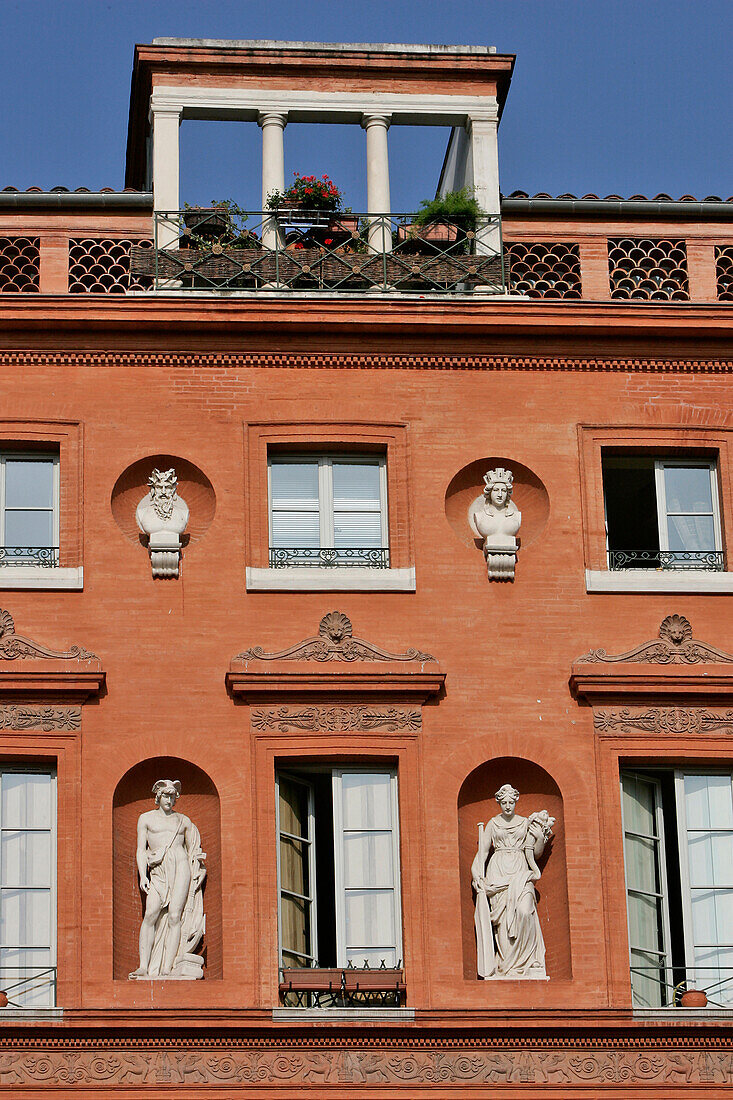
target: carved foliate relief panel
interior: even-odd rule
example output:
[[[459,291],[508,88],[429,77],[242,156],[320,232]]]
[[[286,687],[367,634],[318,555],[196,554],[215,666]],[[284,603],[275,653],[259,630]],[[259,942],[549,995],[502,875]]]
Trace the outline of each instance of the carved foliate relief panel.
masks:
[[[733,734],[733,710],[714,710],[692,707],[625,707],[596,709],[594,713],[594,727],[600,734],[620,734],[646,732],[651,734],[686,735]]]
[[[413,1085],[560,1084],[580,1086],[650,1084],[684,1090],[687,1085],[733,1085],[733,1056],[724,1040],[703,1049],[686,1049],[680,1044],[627,1049],[606,1045],[574,1045],[570,1040],[559,1050],[556,1044],[514,1047],[499,1041],[491,1046],[434,1044],[409,1046],[384,1044],[383,1049],[347,1049],[325,1042],[316,1050],[269,1042],[268,1047],[227,1045],[195,1046],[183,1040],[174,1047],[137,1046],[133,1049],[115,1045],[68,1049],[18,1050],[18,1044],[0,1051],[0,1088],[36,1090],[39,1086],[94,1085],[105,1087],[155,1085],[221,1085],[244,1090],[254,1084],[288,1087],[295,1085]]]
[[[81,725],[81,708],[77,706],[56,706],[18,703],[20,704],[0,704],[0,729],[6,730],[73,731],[79,730]]]
[[[691,624],[686,617],[677,614],[667,615],[660,625],[658,638],[641,644],[626,652],[616,655],[609,655],[605,649],[592,650],[577,659],[578,664],[602,663],[606,664],[625,663],[634,663],[694,665],[705,663],[720,664],[733,664],[733,656],[704,642],[694,639]]]
[[[419,707],[354,704],[350,706],[288,705],[252,708],[251,723],[254,729],[262,731],[272,730],[280,732],[307,731],[340,732],[384,731],[391,732],[403,730],[416,731],[421,728],[421,712]]]
[[[402,653],[392,653],[368,641],[353,636],[353,626],[348,616],[336,610],[326,614],[320,621],[318,635],[304,640],[280,651],[268,652],[261,646],[254,646],[235,656],[233,661],[305,661],[328,662],[332,661],[421,662],[435,662],[435,657],[411,647]]]
[[[29,658],[55,660],[67,660],[88,661],[97,660],[96,655],[77,645],[73,645],[66,651],[57,651],[24,636],[16,633],[13,617],[9,611],[0,608],[0,660],[15,660],[21,658]]]

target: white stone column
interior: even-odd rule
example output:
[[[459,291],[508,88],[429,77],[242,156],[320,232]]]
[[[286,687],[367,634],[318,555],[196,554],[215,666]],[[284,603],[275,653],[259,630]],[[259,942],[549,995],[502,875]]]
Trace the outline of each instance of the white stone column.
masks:
[[[155,211],[176,211],[180,210],[179,179],[179,134],[182,108],[162,108],[153,106],[151,110],[152,152],[152,172],[153,202]],[[159,248],[164,248],[177,242],[179,235],[177,219],[173,217],[167,221],[158,220],[157,243]]]
[[[494,109],[490,114],[470,117],[468,126],[470,145],[470,170],[468,182],[472,185],[475,197],[488,217],[500,215],[499,173],[498,168],[498,110]],[[490,223],[479,226],[477,238],[477,253],[488,254],[499,250],[501,242],[501,233],[498,221],[494,226]]]
[[[260,112],[258,121],[262,131],[262,210],[267,211],[267,198],[271,192],[284,190],[284,129],[287,123],[287,112],[272,112]],[[262,235],[262,242],[265,247],[273,248],[283,243],[278,236],[279,230],[277,219],[273,218],[263,218]]]
[[[387,133],[391,119],[390,114],[363,114],[362,125],[366,132],[367,190],[367,212],[371,215],[381,215],[370,220],[369,237],[369,248],[378,252],[391,252],[392,246],[390,212],[391,214]]]

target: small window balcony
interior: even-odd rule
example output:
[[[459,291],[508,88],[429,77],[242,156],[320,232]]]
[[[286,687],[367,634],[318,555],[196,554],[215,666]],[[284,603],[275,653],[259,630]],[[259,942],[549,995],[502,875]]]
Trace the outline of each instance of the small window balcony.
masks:
[[[687,550],[608,550],[609,571],[633,569],[704,571],[711,572],[723,572],[727,569],[724,551],[695,549]]]

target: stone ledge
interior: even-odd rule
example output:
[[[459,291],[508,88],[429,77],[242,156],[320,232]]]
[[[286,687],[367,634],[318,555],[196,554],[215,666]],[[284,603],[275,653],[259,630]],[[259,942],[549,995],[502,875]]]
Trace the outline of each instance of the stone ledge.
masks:
[[[43,566],[8,566],[0,569],[0,590],[83,590],[83,567],[65,567],[51,568]]]
[[[587,593],[701,593],[708,594],[723,593],[733,593],[733,572],[724,572],[681,570],[626,570],[610,571],[585,569],[586,589]]]
[[[414,592],[416,588],[415,566],[399,569],[375,569],[367,567],[335,566],[309,567],[259,568],[247,566],[246,571],[246,587],[248,591],[381,591]]]

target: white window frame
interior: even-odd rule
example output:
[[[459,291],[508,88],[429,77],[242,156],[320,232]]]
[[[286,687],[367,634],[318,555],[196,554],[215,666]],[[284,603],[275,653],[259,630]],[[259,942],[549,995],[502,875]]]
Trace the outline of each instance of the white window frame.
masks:
[[[281,901],[283,893],[281,878],[281,864],[280,845],[282,833],[280,822],[280,782],[281,778],[305,788],[307,792],[308,807],[307,811],[308,831],[306,842],[308,847],[309,896],[301,895],[308,903],[309,936],[312,954],[301,956],[311,961],[307,964],[311,966],[318,960],[317,917],[316,861],[317,857],[315,831],[315,804],[313,784],[302,778],[285,771],[277,771],[275,788],[276,798],[277,873],[278,919],[278,953],[279,967],[283,968],[282,920]],[[300,954],[289,949],[288,954]],[[295,838],[302,843],[304,838]],[[283,834],[289,837],[293,834]]]
[[[52,508],[27,507],[22,510],[47,512],[52,510],[52,533],[53,541],[52,546],[58,548],[60,544],[60,468],[58,453],[0,451],[0,546],[6,547],[5,531],[6,521],[6,462],[11,461],[21,461],[52,462]],[[9,510],[21,510],[17,508]]]
[[[272,495],[271,472],[273,463],[280,464],[301,464],[306,462],[318,465],[318,487],[320,548],[335,548],[333,483],[332,468],[333,462],[341,463],[378,465],[379,469],[380,493],[381,549],[389,549],[386,456],[379,454],[361,454],[330,452],[331,453],[279,454],[268,455],[268,529],[269,545],[273,546],[273,524],[272,520],[274,508]]]
[[[345,877],[344,873],[342,777],[346,774],[384,774],[390,776],[390,803],[392,827],[393,908],[395,944],[379,945],[387,950],[395,950],[395,967],[400,966],[403,958],[400,850],[399,835],[399,805],[396,769],[373,767],[350,767],[334,768],[332,772],[334,829],[334,877],[336,920],[337,965],[344,968],[347,964],[346,952]],[[380,949],[366,946],[363,950],[367,953]],[[380,829],[372,831],[384,832]]]
[[[688,830],[684,794],[684,777],[691,775],[717,776],[724,775],[733,786],[733,773],[725,769],[711,768],[684,768],[674,770],[675,799],[678,837],[680,878],[682,898],[685,963],[689,973],[695,974],[697,966],[695,962],[695,947],[719,946],[730,949],[733,945],[715,945],[695,944],[694,938],[692,908],[692,889],[690,875],[688,841],[689,832],[717,832],[721,830]],[[712,884],[709,889],[722,889],[719,885]],[[705,889],[697,885],[694,889]]]
[[[634,965],[632,952],[635,947],[638,952],[643,951],[648,954],[660,954],[660,970],[665,970],[667,983],[672,973],[671,944],[671,933],[669,909],[669,888],[668,884],[663,812],[661,796],[661,783],[659,779],[628,769],[622,769],[620,786],[623,839],[623,855],[626,893],[627,927],[629,939],[629,950],[630,968]],[[661,894],[656,895],[652,892],[630,889],[626,841],[627,833],[657,843],[657,854],[659,865]],[[631,930],[630,897],[632,893],[659,897],[662,919],[662,950],[657,952],[631,944]],[[624,813],[624,799],[623,782],[624,776],[646,784],[652,788],[654,793],[654,816],[657,834],[656,838],[636,833],[627,826]],[[669,1000],[669,990],[665,988],[662,995],[662,1001]]]
[[[664,458],[655,460],[655,482],[657,502],[657,511],[660,551],[670,552],[669,541],[668,516],[692,514],[668,511],[666,499],[665,470],[669,468],[687,468],[708,469],[710,480],[712,513],[694,513],[703,516],[712,514],[715,545],[712,549],[716,552],[722,552],[722,536],[717,479],[717,462],[713,460],[696,460],[679,457],[670,459]]]
[[[50,942],[48,947],[29,947],[4,943],[0,940],[0,948],[22,950],[43,950],[48,949],[50,958],[49,969],[55,969],[57,965],[57,871],[58,855],[57,824],[57,773],[55,768],[18,764],[10,766],[0,766],[0,838],[5,830],[2,818],[1,803],[3,777],[8,774],[38,774],[50,776],[50,829],[29,829],[23,831],[50,832],[50,849],[51,863],[50,886]],[[55,1007],[56,981],[51,984],[50,1007]],[[2,849],[0,844],[0,861],[2,858]],[[8,986],[10,982],[4,982],[4,989]],[[0,883],[2,880],[2,871],[0,867]],[[46,890],[44,886],[35,889]],[[14,999],[11,994],[10,1000]]]

